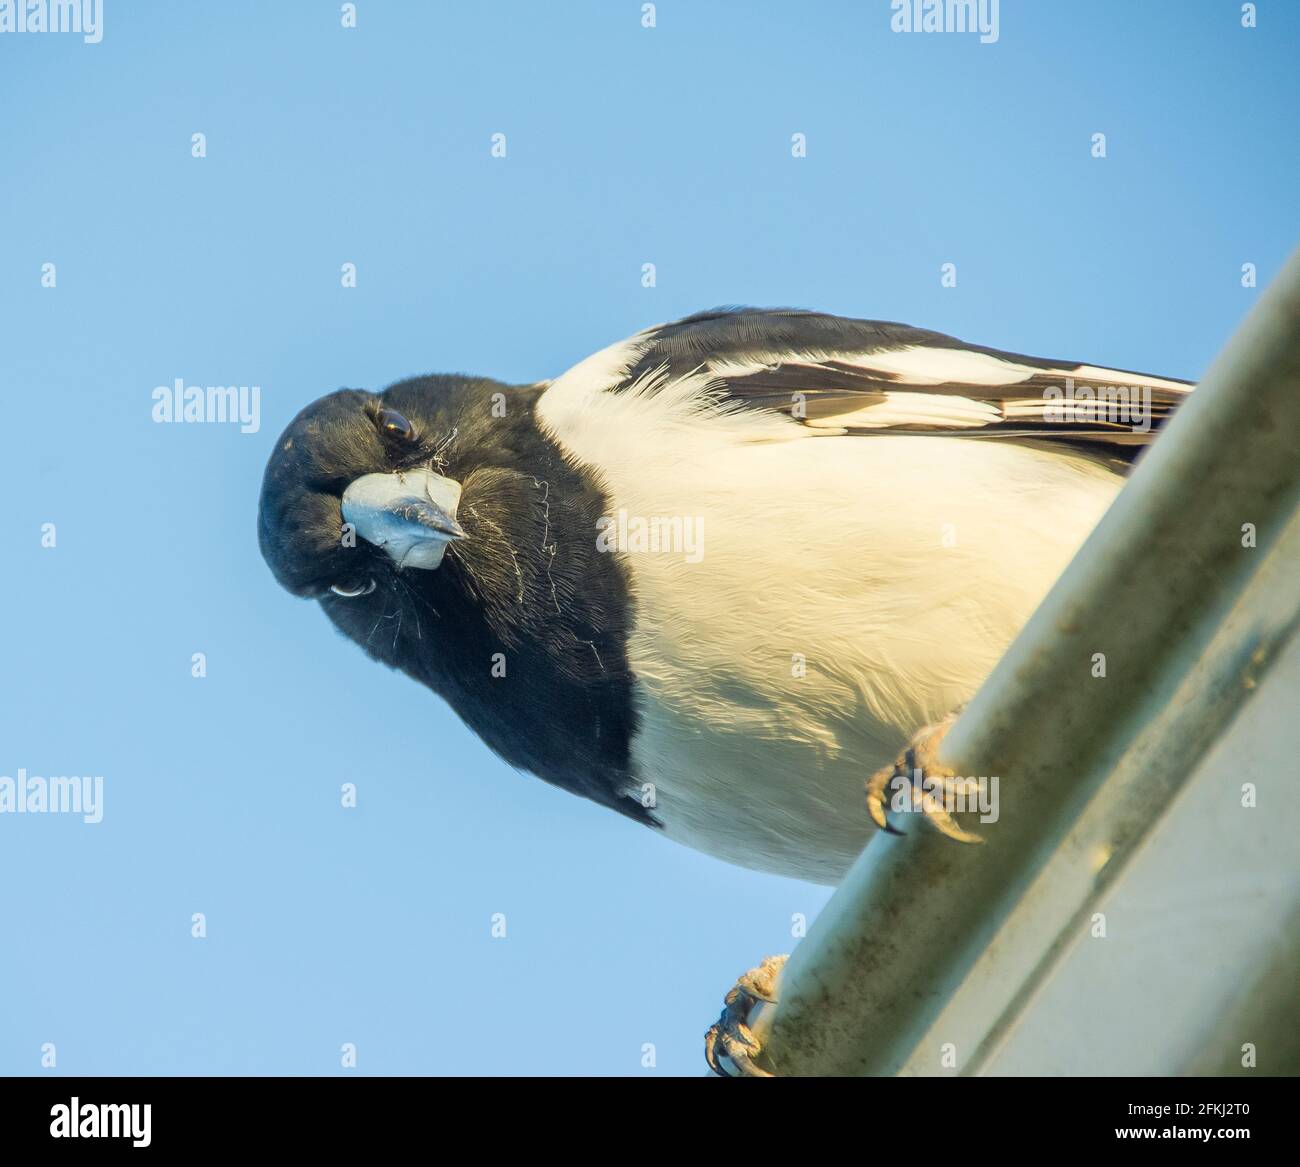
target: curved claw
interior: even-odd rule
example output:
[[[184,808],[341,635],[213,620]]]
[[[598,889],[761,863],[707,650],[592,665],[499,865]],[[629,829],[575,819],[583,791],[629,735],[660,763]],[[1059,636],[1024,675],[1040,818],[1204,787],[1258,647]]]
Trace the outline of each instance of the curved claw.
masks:
[[[960,827],[952,816],[943,806],[939,805],[932,795],[924,795],[923,800],[924,812],[932,825],[944,836],[957,842],[983,844],[983,837]]]
[[[720,1023],[715,1023],[705,1034],[705,1057],[708,1068],[715,1074],[721,1077],[726,1075],[718,1061],[717,1050]]]
[[[866,799],[868,814],[877,827],[885,833],[900,836],[905,833],[889,823],[884,808],[884,794],[893,778],[899,775],[898,765],[904,761],[905,755],[896,764],[882,768],[870,777],[866,785]]]

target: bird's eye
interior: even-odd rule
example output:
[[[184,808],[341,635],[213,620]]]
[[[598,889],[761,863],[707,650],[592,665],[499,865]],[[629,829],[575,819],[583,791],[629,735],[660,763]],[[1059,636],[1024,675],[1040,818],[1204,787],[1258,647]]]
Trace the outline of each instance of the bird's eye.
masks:
[[[405,416],[394,410],[387,408],[381,408],[376,415],[376,423],[381,433],[385,436],[403,441],[410,441],[414,436],[414,428],[412,424]]]
[[[361,584],[353,586],[333,584],[330,590],[335,594],[342,597],[349,598],[366,595],[373,591],[376,587],[374,580],[370,579]]]

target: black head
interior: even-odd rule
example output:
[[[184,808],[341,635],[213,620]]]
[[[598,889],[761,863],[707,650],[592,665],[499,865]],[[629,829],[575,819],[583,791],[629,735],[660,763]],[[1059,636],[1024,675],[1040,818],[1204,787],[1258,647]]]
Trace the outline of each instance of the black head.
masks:
[[[293,594],[311,598],[357,599],[392,585],[398,570],[428,566],[466,533],[455,518],[468,477],[492,460],[490,446],[504,435],[500,426],[491,425],[494,402],[515,391],[494,381],[455,376],[429,376],[401,382],[380,393],[345,388],[318,400],[299,412],[280,437],[265,470],[259,510],[259,541],[264,558],[279,582]]]
[[[506,645],[530,636],[572,648],[572,637],[564,635],[573,620],[602,619],[599,583],[619,570],[612,556],[597,554],[595,521],[603,507],[598,493],[538,429],[533,410],[542,386],[511,387],[491,380],[454,376],[426,376],[400,382],[378,393],[345,388],[315,401],[296,416],[276,443],[264,475],[259,514],[259,538],[263,555],[280,584],[297,596],[320,600],[333,621],[372,651],[377,640],[364,620],[395,611],[407,597],[466,606]],[[589,645],[573,652],[586,668],[593,656]]]

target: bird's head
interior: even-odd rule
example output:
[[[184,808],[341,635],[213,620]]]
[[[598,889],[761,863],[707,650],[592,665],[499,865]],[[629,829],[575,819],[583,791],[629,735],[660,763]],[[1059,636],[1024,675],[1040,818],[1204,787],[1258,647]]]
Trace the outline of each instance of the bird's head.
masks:
[[[292,594],[319,601],[327,620],[371,657],[400,670],[444,698],[487,745],[517,767],[539,774],[643,821],[654,821],[638,796],[628,796],[629,747],[635,719],[626,649],[635,609],[626,570],[619,557],[602,551],[595,532],[609,505],[597,476],[570,461],[536,416],[548,384],[515,385],[461,376],[426,376],[399,382],[377,393],[343,388],[303,408],[276,441],[265,470],[257,519],[261,551],[276,579]]]
[[[514,732],[550,741],[543,723],[554,708],[537,694],[621,682],[632,601],[619,558],[600,551],[596,521],[609,509],[596,479],[570,463],[538,424],[535,410],[546,384],[508,386],[488,379],[438,375],[412,378],[377,392],[343,389],[316,400],[295,417],[275,443],[265,471],[258,515],[260,550],[277,580],[293,595],[318,601],[331,623],[372,657],[400,669],[446,697],[488,743],[530,769],[540,764],[530,751],[504,741],[501,714],[503,694],[527,691],[512,708]],[[508,649],[511,662],[507,675],[493,674],[488,661]]]
[[[259,537],[262,554],[279,582],[293,594],[310,598],[353,600],[392,586],[397,573],[437,572],[449,547],[468,537],[458,517],[466,475],[473,470],[474,434],[462,435],[458,425],[489,414],[491,391],[506,388],[493,382],[437,375],[400,383],[380,393],[343,389],[321,398],[299,412],[277,441],[265,471],[259,509]]]

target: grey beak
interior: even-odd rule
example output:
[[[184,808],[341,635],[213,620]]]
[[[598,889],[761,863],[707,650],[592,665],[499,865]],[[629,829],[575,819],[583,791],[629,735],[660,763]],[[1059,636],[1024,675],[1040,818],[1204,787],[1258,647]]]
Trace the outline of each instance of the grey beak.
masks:
[[[366,541],[385,550],[399,568],[433,569],[439,566],[448,542],[466,537],[466,533],[455,518],[462,488],[458,482],[421,468],[402,472],[369,474],[355,480],[345,490],[342,500],[342,516]]]

